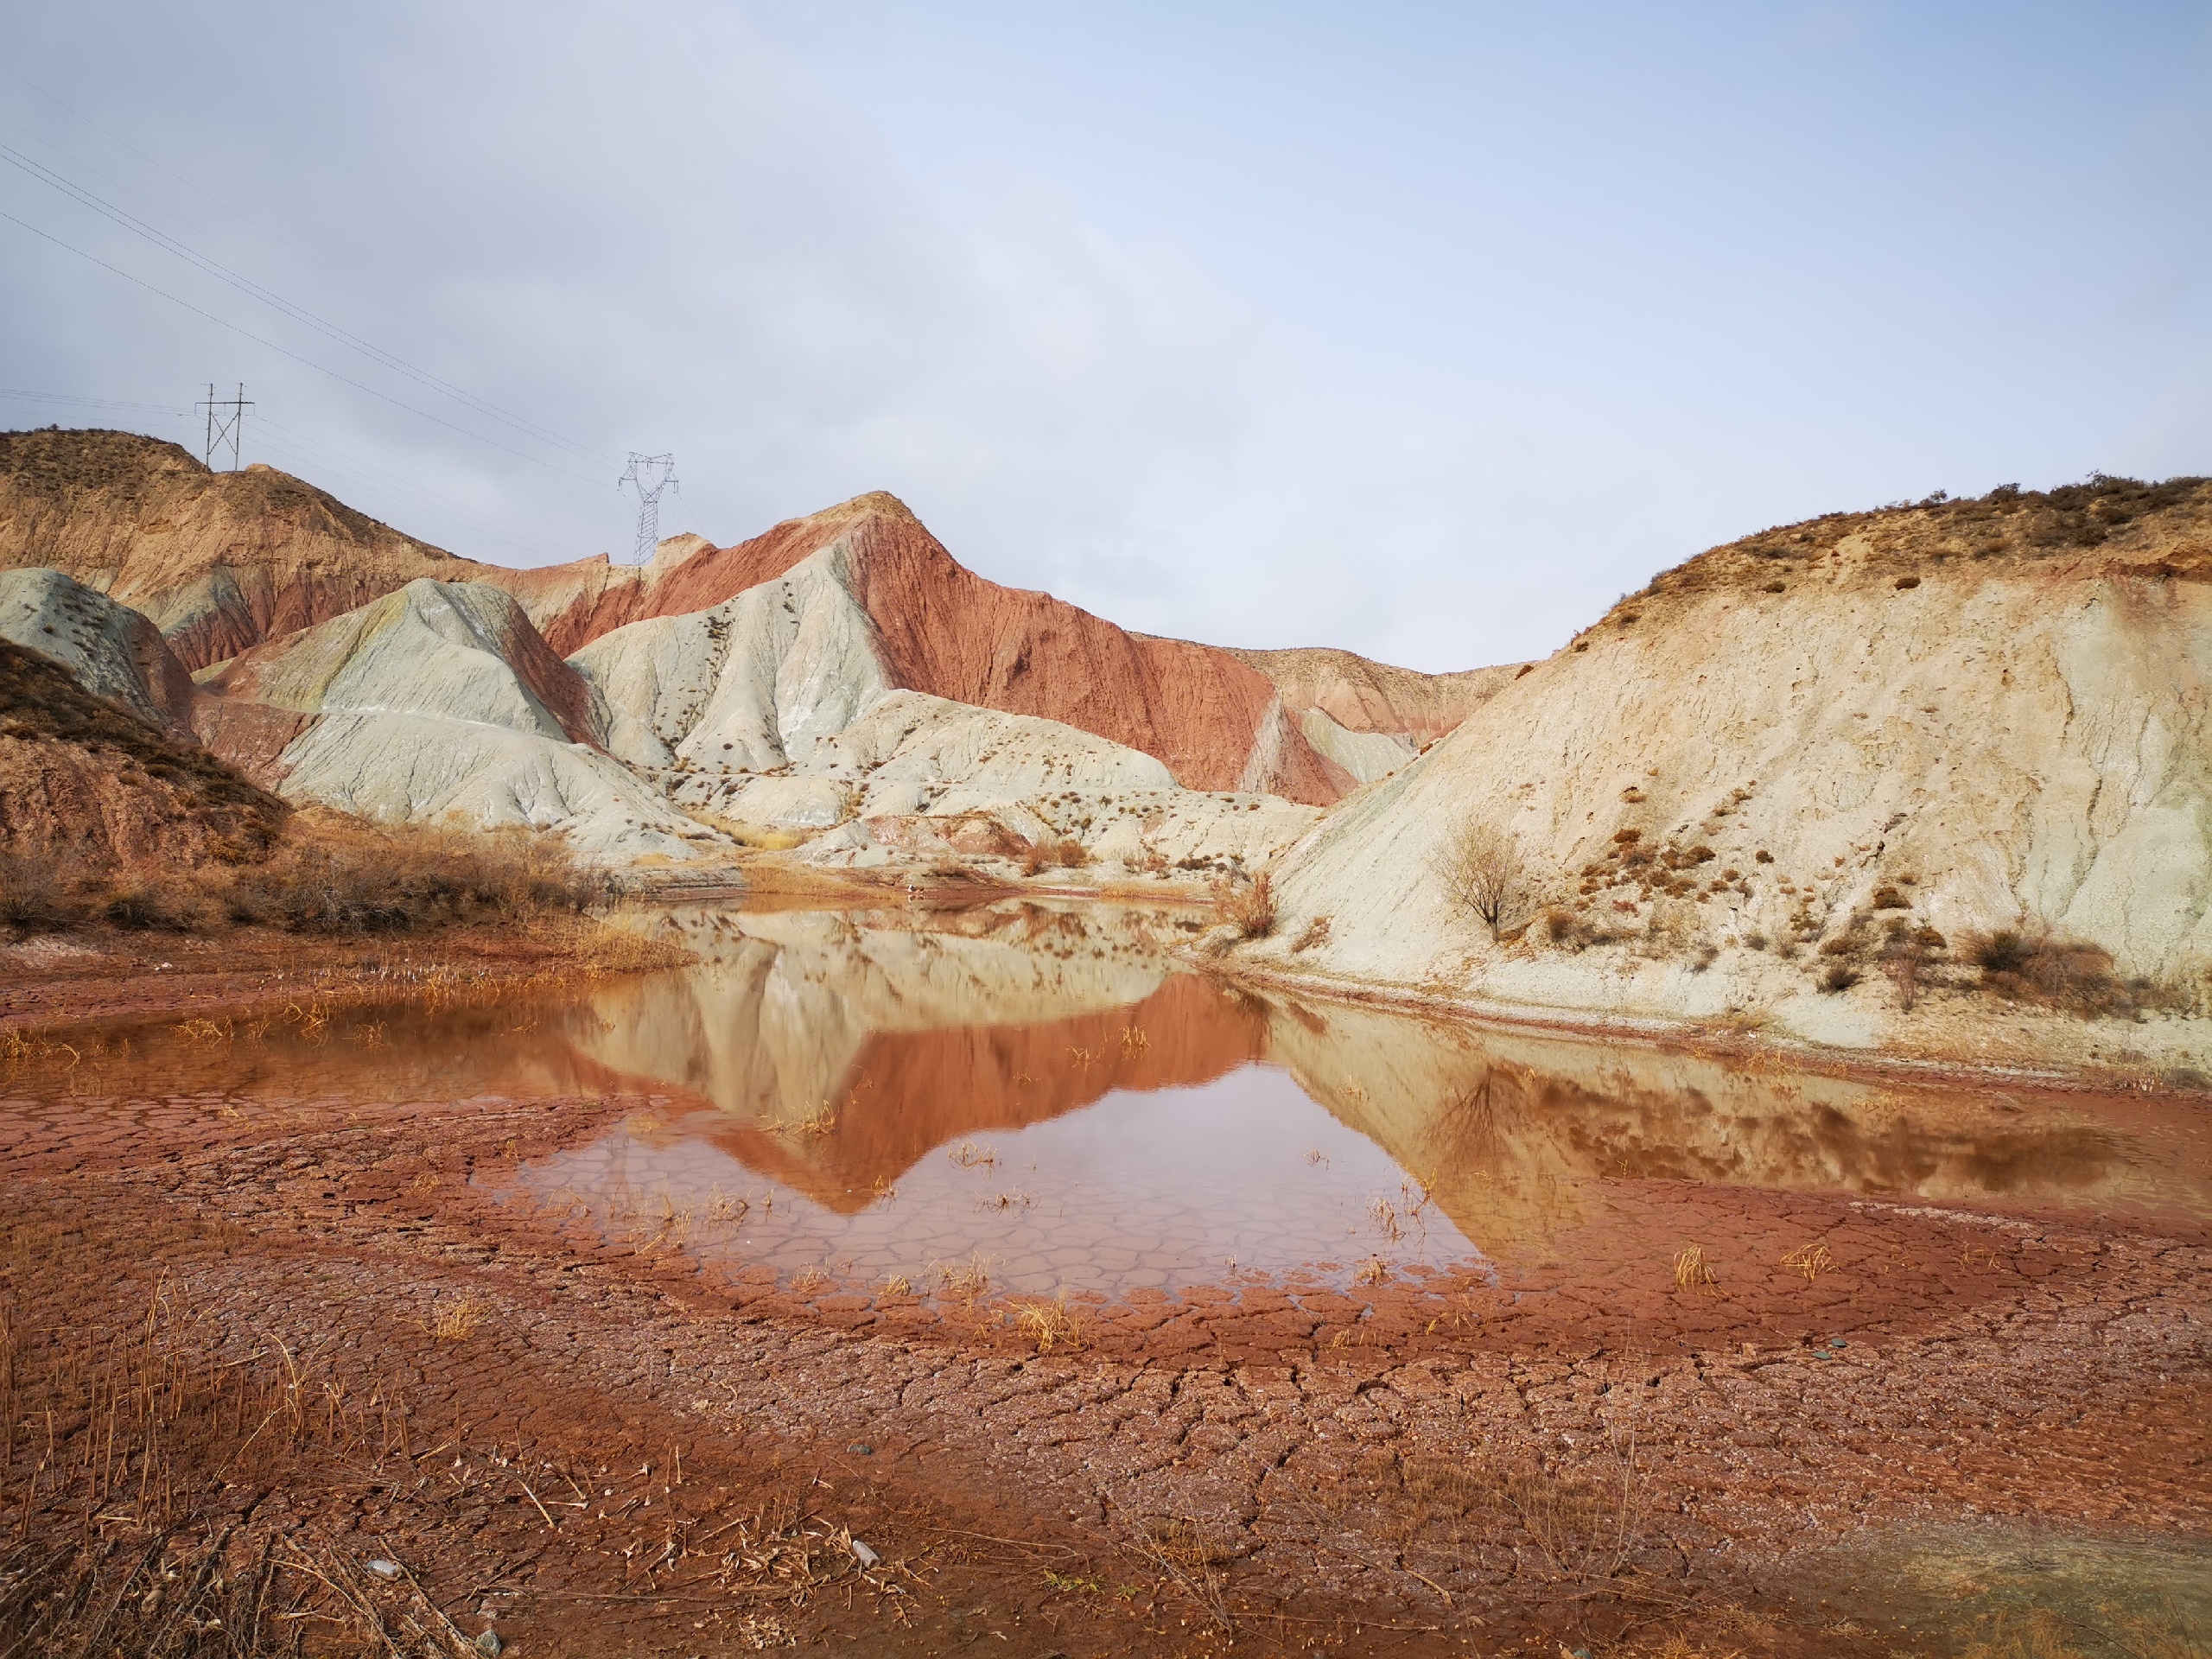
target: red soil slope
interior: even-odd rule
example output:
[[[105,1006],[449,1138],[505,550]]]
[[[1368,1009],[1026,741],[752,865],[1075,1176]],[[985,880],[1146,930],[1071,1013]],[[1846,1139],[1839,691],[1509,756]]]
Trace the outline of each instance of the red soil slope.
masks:
[[[695,553],[657,582],[587,593],[563,612],[538,619],[553,648],[567,653],[627,622],[703,609],[784,573],[810,556],[842,541],[849,553],[853,588],[876,626],[878,652],[891,683],[966,703],[1059,721],[1157,756],[1187,788],[1258,788],[1315,804],[1334,802],[1351,781],[1281,718],[1275,688],[1267,677],[1220,648],[1136,635],[1045,593],[1002,588],[963,568],[897,498],[875,492],[805,518],[785,522],[750,542]]]

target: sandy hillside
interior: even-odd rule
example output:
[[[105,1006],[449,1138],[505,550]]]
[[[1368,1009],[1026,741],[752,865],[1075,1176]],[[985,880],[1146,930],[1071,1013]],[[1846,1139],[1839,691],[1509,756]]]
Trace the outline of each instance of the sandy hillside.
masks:
[[[284,804],[200,748],[115,701],[87,692],[61,664],[0,637],[0,851],[7,855],[10,882],[26,865],[48,865],[58,878],[122,867],[241,861],[264,855],[273,844],[288,814]]]
[[[2101,946],[2124,987],[2109,1000],[2170,1007],[2200,999],[2212,950],[2212,482],[2094,485],[1824,518],[1718,548],[1659,577],[1548,661],[1529,665],[1424,757],[1330,813],[1278,871],[1283,924],[1255,956],[1318,971],[1559,1007],[1704,1014],[1767,1009],[1804,1033],[1853,1043],[1881,1040],[1918,987],[1958,976],[1974,935],[2007,928]],[[1448,897],[1437,863],[1455,830],[1490,825],[1515,847],[1518,890],[1503,944]]]

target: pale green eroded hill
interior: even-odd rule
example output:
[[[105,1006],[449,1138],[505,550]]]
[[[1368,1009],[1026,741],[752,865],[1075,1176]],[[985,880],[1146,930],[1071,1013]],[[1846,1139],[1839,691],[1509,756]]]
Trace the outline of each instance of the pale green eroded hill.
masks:
[[[422,580],[322,624],[252,648],[207,677],[198,724],[212,747],[295,802],[315,801],[376,820],[462,820],[467,823],[561,830],[582,857],[609,864],[652,857],[685,859],[722,844],[595,745],[599,725],[588,687],[546,647],[512,597],[486,586]]]

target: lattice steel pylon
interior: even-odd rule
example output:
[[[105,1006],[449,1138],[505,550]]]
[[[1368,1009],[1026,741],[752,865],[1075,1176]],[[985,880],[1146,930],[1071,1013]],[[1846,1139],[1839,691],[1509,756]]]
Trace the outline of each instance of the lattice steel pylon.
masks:
[[[209,385],[207,398],[198,406],[207,412],[207,430],[203,460],[212,471],[214,454],[226,445],[231,452],[231,470],[237,471],[241,462],[243,415],[253,404],[244,397],[244,385],[239,383],[235,398],[218,401],[213,384]]]
[[[674,454],[648,455],[630,452],[627,468],[618,481],[618,489],[626,485],[635,487],[641,503],[633,548],[632,563],[643,565],[651,560],[658,546],[658,502],[662,491],[676,483]]]

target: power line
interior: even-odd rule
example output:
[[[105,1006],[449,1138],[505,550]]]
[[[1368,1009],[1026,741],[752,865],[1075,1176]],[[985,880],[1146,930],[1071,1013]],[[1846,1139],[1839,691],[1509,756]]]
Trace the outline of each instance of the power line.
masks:
[[[475,535],[493,537],[526,555],[566,562],[582,556],[516,530],[433,490],[263,414],[257,417],[262,434],[256,442],[308,469],[331,469],[349,474],[367,489],[411,499],[421,509],[448,518]],[[269,428],[284,435],[280,439],[270,436]]]
[[[0,159],[203,271],[391,371],[450,397],[473,410],[588,461],[602,462],[606,457],[538,424],[504,410],[359,336],[176,239],[10,146],[0,144]]]
[[[0,65],[0,71],[112,143],[127,150],[272,242],[349,286],[353,291],[416,327],[453,340],[449,333],[416,316],[355,283],[343,272],[274,231],[54,95],[11,69]],[[7,123],[96,175],[145,200],[143,194],[19,123]]]
[[[192,411],[188,409],[179,406],[118,400],[93,398],[11,389],[0,389],[0,399],[35,403],[159,413],[184,417]]]
[[[411,414],[557,474],[588,484],[594,480],[417,408],[315,361],[219,316],[10,213],[0,210],[0,217],[18,226],[253,342]]]

